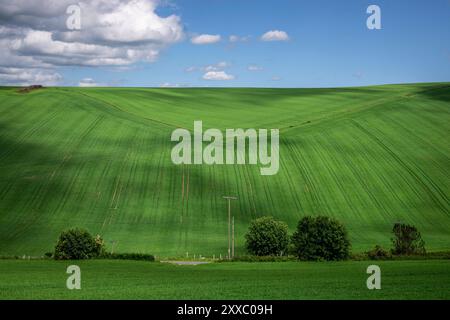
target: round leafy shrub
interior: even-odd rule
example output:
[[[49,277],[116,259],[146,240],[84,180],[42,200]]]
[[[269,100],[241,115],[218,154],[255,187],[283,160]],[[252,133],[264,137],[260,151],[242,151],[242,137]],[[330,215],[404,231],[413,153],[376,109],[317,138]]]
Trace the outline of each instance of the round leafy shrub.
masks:
[[[57,260],[69,260],[88,259],[98,257],[102,253],[104,246],[103,241],[99,235],[95,239],[87,230],[75,228],[64,231],[60,235],[55,248],[54,258]]]
[[[288,226],[283,222],[274,220],[273,217],[268,217],[266,216],[253,220],[250,225],[248,232],[245,236],[246,240],[246,247],[249,253],[258,256],[281,255],[285,254],[289,243]]]
[[[346,229],[343,224],[336,220],[328,217],[322,216],[314,217],[308,216],[301,219],[298,224],[297,228],[292,237],[292,241],[294,248],[294,254],[301,260],[341,260],[349,258],[350,243]]]

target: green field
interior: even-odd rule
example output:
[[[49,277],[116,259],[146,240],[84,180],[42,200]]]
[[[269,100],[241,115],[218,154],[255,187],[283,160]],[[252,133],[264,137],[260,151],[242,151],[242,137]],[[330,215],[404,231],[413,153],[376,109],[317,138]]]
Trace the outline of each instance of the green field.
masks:
[[[0,260],[0,300],[5,299],[236,299],[410,299],[450,299],[450,293],[448,289],[450,285],[450,260],[410,261],[383,261],[375,263],[381,267],[381,290],[368,290],[366,286],[367,275],[366,268],[372,262],[363,261],[324,263],[289,262],[277,263],[217,263],[195,266],[177,266],[154,262],[118,261],[104,261],[100,260],[72,262],[7,260]],[[81,267],[81,290],[67,290],[66,285],[66,267],[74,263]]]
[[[223,195],[237,195],[240,200],[232,204],[236,222],[236,253],[244,253],[244,235],[250,220],[262,215],[270,215],[287,222],[292,232],[300,217],[307,215],[327,215],[337,218],[347,226],[355,253],[379,244],[389,248],[392,224],[399,221],[416,225],[422,233],[428,251],[450,250],[450,144],[450,83],[391,85],[355,88],[310,89],[202,88],[159,89],[135,88],[46,88],[23,94],[12,88],[0,88],[0,255],[39,255],[52,250],[59,232],[69,227],[85,227],[94,234],[101,234],[109,247],[116,240],[116,251],[152,253],[162,257],[172,256],[225,254],[227,246],[227,211]],[[192,128],[194,120],[202,120],[205,128],[280,128],[280,170],[276,176],[261,176],[258,166],[245,165],[199,166],[177,166],[171,163],[171,132],[177,127]],[[302,286],[288,293],[282,291],[273,293],[274,297],[308,297]],[[20,268],[46,267],[49,262],[24,262]],[[224,267],[215,265],[198,269],[214,273]],[[152,270],[178,270],[170,267],[154,265]],[[436,262],[417,262],[431,267],[440,268]],[[400,266],[391,266],[395,272],[405,272]],[[1,268],[8,270],[8,262],[1,262]],[[235,269],[252,267],[236,264]],[[123,262],[113,262],[112,270]],[[279,268],[295,268],[286,263]],[[88,262],[92,269],[99,262]],[[323,297],[332,297],[332,293],[323,293]],[[363,268],[355,262],[354,270]],[[233,287],[226,294],[233,297]]]

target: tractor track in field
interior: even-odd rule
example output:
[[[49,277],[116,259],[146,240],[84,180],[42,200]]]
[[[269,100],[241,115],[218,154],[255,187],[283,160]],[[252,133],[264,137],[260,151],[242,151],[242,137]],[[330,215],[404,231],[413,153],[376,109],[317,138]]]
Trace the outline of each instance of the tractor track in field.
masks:
[[[183,219],[185,215],[187,216],[188,211],[189,191],[189,181],[190,179],[189,166],[185,166],[187,167],[186,170],[184,165],[182,165],[182,180],[181,201],[181,208],[180,223],[183,223]]]
[[[118,170],[118,174],[115,178],[114,190],[111,197],[109,204],[108,213],[103,222],[100,231],[102,232],[105,226],[110,226],[113,222],[113,220],[117,214],[117,212],[120,208],[119,209],[119,204],[120,198],[125,187],[126,190],[127,183],[123,179],[124,172],[126,165],[130,159],[133,152],[133,144],[125,155],[124,159],[121,162],[120,168]]]
[[[423,177],[433,188],[440,197],[437,197],[433,191],[411,167],[400,157],[393,151],[379,138],[361,125],[355,120],[351,119],[352,123],[363,132],[371,139],[379,145],[398,163],[419,183],[429,196],[438,206],[442,211],[448,215],[450,215],[450,211],[448,208],[449,204],[449,200],[446,195],[439,186],[436,185],[428,175],[424,172],[420,168],[416,167],[420,172]],[[444,203],[441,203],[443,199]]]
[[[44,117],[43,119],[36,123],[36,125],[32,127],[19,138],[15,140],[13,146],[10,147],[7,152],[2,151],[0,154],[0,161],[4,160],[6,157],[16,151],[23,143],[25,141],[30,137],[34,135],[41,129],[45,127],[51,120],[55,119],[60,112],[59,110],[54,110],[48,117]]]
[[[92,96],[83,92],[74,91],[70,91],[70,93],[74,93],[87,97],[91,99],[102,103],[109,106],[122,113],[126,114],[132,118],[139,119],[137,120],[142,120],[142,119],[168,127],[172,129],[181,128],[185,128],[182,126],[169,123],[151,118],[142,116],[139,116],[130,112],[124,110],[118,106],[110,102],[97,97]],[[124,119],[135,122],[132,119],[126,118]]]
[[[341,110],[335,112],[331,112],[326,116],[321,117],[313,119],[308,119],[307,121],[294,125],[285,126],[279,128],[280,132],[285,133],[300,129],[310,129],[316,127],[316,125],[323,124],[327,122],[331,122],[343,119],[347,119],[349,115],[356,114],[368,111],[373,108],[381,104],[389,102],[396,102],[412,98],[413,97],[427,93],[444,89],[449,89],[450,87],[449,85],[443,85],[445,86],[434,87],[421,90],[417,92],[405,94],[404,92],[388,98],[383,97],[376,100],[361,104],[357,107],[352,107]]]
[[[190,178],[190,174],[189,165],[187,168],[187,175],[186,188],[186,192],[185,201],[186,211],[182,213],[186,213],[186,215],[188,215],[189,205],[189,194]]]
[[[181,211],[180,220],[181,224],[183,222],[183,218],[184,202],[184,191],[185,177],[184,168],[184,164],[182,164],[182,175],[181,192]]]

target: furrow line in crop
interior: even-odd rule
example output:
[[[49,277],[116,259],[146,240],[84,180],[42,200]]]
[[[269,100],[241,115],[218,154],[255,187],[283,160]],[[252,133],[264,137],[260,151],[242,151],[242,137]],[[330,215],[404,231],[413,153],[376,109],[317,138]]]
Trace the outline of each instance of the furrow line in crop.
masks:
[[[441,197],[444,196],[445,204],[442,203],[440,198],[436,196],[434,191],[430,189],[427,183],[424,182],[420,176],[411,169],[407,163],[403,161],[400,157],[387,146],[384,142],[362,126],[356,121],[352,120],[358,128],[374,141],[384,148],[392,157],[394,159],[405,168],[405,169],[423,188],[429,196],[441,209],[441,210],[447,214],[450,214],[449,209],[445,206],[448,206],[448,199],[446,199],[445,194],[440,190],[436,190]],[[425,175],[424,178],[428,181]]]

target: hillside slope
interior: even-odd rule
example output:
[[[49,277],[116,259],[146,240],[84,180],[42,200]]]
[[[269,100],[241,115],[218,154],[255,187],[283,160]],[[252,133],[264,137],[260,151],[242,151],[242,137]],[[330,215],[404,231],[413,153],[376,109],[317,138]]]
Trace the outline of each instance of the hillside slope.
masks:
[[[237,195],[240,199],[232,205],[236,221],[237,253],[243,253],[244,235],[250,220],[260,215],[271,215],[287,222],[292,231],[301,216],[322,214],[336,217],[348,227],[354,251],[361,251],[378,244],[389,246],[390,231],[395,221],[409,222],[419,227],[429,250],[450,249],[450,158],[450,83],[437,83],[330,89],[187,89],[99,88],[47,88],[20,94],[13,88],[0,88],[0,255],[15,254],[39,255],[51,250],[60,231],[73,226],[84,227],[103,236],[111,249],[111,241],[117,242],[116,251],[148,252],[168,256],[225,254],[227,246],[227,210],[223,195]],[[261,176],[258,166],[174,166],[170,159],[172,130],[177,127],[193,128],[193,120],[202,120],[205,128],[280,128],[280,170],[276,176]]]

